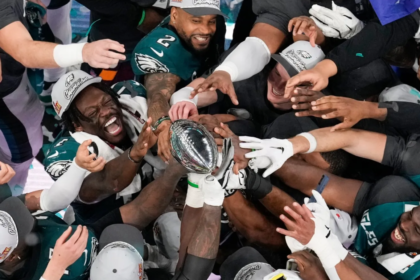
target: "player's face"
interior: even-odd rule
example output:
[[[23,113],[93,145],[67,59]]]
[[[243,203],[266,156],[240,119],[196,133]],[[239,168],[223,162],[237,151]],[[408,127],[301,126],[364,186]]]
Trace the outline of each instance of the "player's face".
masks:
[[[408,253],[415,252],[420,252],[420,207],[415,207],[412,211],[403,213],[401,217],[399,223],[395,229],[391,232],[389,237],[385,245],[388,246],[387,251],[392,252]]]
[[[211,40],[214,35],[216,31],[216,15],[194,16],[186,12],[181,9],[177,9],[178,15],[177,24],[176,24],[178,33],[192,48],[198,52],[203,52],[207,50]]]
[[[90,122],[81,121],[82,126],[75,129],[78,131],[83,131],[90,134],[95,135],[106,141],[113,144],[117,144],[123,140],[126,134],[126,133],[123,123],[123,117],[121,109],[117,105],[114,100],[110,95],[95,87],[90,86],[83,90],[79,95],[74,102],[78,109],[83,115],[91,120]]]
[[[289,74],[287,72],[283,66],[278,62],[270,73],[267,82],[267,98],[272,104],[276,109],[283,110],[290,110],[292,107],[292,105],[289,98],[284,98],[285,87],[287,82],[290,78]]]

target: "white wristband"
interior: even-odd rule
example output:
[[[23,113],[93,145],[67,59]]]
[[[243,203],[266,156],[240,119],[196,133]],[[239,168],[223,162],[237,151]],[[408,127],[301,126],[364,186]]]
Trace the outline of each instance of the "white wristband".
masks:
[[[324,268],[328,269],[330,268],[334,268],[341,260],[340,258],[334,250],[335,249],[331,246],[326,237],[315,236],[316,234],[315,232],[315,234],[311,240],[306,246],[311,249],[316,253],[320,260]]]
[[[83,57],[82,50],[86,43],[78,43],[80,44],[58,45],[54,48],[53,55],[54,59],[58,66],[62,67],[62,68],[71,66],[83,63]]]
[[[317,146],[317,142],[315,137],[311,134],[306,132],[305,133],[301,133],[296,136],[301,136],[305,138],[309,141],[310,147],[308,151],[303,154],[308,154],[314,152]]]
[[[197,106],[198,99],[198,95],[197,95],[192,99],[189,98],[190,94],[195,89],[191,87],[184,87],[177,91],[171,96],[170,103],[171,106],[175,105],[176,103],[185,101],[190,102]]]
[[[188,176],[188,187],[187,194],[185,202],[185,204],[193,208],[199,208],[203,207],[204,203],[204,195],[202,189],[199,185],[200,180],[204,178],[206,175],[193,173],[189,173]]]

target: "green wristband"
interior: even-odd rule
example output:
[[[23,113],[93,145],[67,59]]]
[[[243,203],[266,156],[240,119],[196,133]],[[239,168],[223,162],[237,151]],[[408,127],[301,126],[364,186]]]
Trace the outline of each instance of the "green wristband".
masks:
[[[165,121],[170,120],[170,117],[168,116],[164,116],[160,118],[159,118],[152,127],[152,131],[156,131],[161,123]]]
[[[143,10],[142,12],[142,16],[139,22],[138,26],[141,26],[144,21],[146,13],[144,8]]]

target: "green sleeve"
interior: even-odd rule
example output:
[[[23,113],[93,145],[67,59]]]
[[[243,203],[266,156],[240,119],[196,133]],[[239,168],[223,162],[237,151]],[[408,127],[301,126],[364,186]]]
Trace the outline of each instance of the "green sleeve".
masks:
[[[56,180],[67,171],[71,164],[73,160],[76,156],[78,148],[80,144],[73,139],[69,134],[62,134],[57,137],[55,141],[51,144],[50,148],[47,152],[44,161],[44,167],[46,171],[51,177],[54,180]]]

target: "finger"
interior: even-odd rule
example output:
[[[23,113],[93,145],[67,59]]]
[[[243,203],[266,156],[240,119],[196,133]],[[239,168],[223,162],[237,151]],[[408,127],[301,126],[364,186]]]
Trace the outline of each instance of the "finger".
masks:
[[[224,140],[221,138],[215,138],[215,139],[217,146],[223,146],[223,144]]]
[[[294,259],[298,267],[298,269],[301,273],[304,269],[304,266],[302,261],[301,256],[300,254],[295,253],[293,254],[292,254],[288,256],[286,256],[290,259]]]
[[[277,164],[273,164],[263,173],[263,177],[265,178],[267,177],[276,171],[281,168],[281,165]]]
[[[316,47],[316,40],[318,35],[316,31],[311,31],[309,37],[309,41],[312,47]]]
[[[307,209],[306,205],[301,206],[301,205],[296,202],[295,202],[291,205],[293,206],[296,213],[302,217],[305,221],[309,221],[311,219],[312,215],[313,214],[309,211],[310,214],[306,211],[305,210],[303,207],[306,207]]]
[[[346,117],[348,114],[348,112],[342,111],[334,111],[326,114],[325,113],[320,116],[324,119],[332,119],[342,117]]]
[[[6,164],[0,161],[0,179],[1,181],[3,177],[5,177],[8,172],[8,168],[7,168]]]
[[[195,96],[197,93],[205,91],[211,86],[212,82],[211,83],[212,77],[212,75],[209,77],[202,83],[195,88],[191,94],[195,93],[194,94],[193,96]]]
[[[302,23],[302,20],[300,20],[296,22],[293,29],[293,36],[296,36],[297,35],[297,31],[300,27]]]
[[[118,51],[116,52],[124,53],[125,51],[125,46],[115,41],[107,39],[109,40],[107,40],[106,49],[111,50]]]
[[[277,229],[276,227],[276,232],[277,232],[285,236],[289,236],[294,238],[296,234],[295,232],[291,231],[278,227]]]
[[[97,159],[98,160],[92,161],[92,162],[88,164],[89,169],[94,169],[98,166],[105,162],[105,159],[101,157]]]
[[[305,33],[305,35],[309,35],[307,34],[309,30],[310,29],[307,29],[308,26],[308,22],[307,21],[303,21],[299,27],[298,31],[297,29],[297,34],[301,34]]]
[[[109,69],[112,66],[117,65],[119,61],[116,59],[114,59],[108,58],[104,56],[97,58],[97,63],[103,65],[107,66],[103,68]]]
[[[312,190],[312,193],[314,197],[318,204],[319,204],[325,207],[325,208],[329,208],[328,207],[324,199],[321,194],[317,191],[316,190]]]
[[[239,105],[239,104],[236,93],[233,87],[232,83],[230,83],[228,87],[227,94],[230,98],[233,104],[235,105]]]
[[[262,156],[266,156],[266,154],[264,150],[259,150],[257,151],[250,152],[244,155],[246,156],[244,157],[249,158],[253,158]]]
[[[294,96],[289,100],[293,103],[309,103],[310,97],[306,96]]]
[[[182,118],[184,119],[188,119],[189,114],[191,110],[190,111],[189,106],[193,105],[192,104],[188,104],[187,106],[187,104],[184,106]]]
[[[302,219],[302,215],[298,213],[293,209],[288,206],[285,206],[284,208],[285,212],[287,212],[295,221],[299,221],[297,220]],[[294,204],[293,205],[294,207]]]
[[[307,110],[311,108],[311,107],[310,103],[300,103],[302,104],[298,104],[292,105],[292,108],[295,110]]]
[[[95,162],[95,160],[97,156],[94,152],[93,154],[91,154],[84,158],[82,160],[83,163],[89,164],[93,162]]]
[[[239,174],[239,164],[237,163],[235,163],[232,170],[233,170],[233,173],[237,175]]]
[[[315,116],[314,111],[310,110],[304,110],[306,111],[301,111],[294,114],[298,117],[314,116]]]
[[[171,107],[169,111],[169,116],[172,122],[175,122],[173,121],[177,120],[174,114],[174,112],[176,109],[177,105],[175,105]]]
[[[93,173],[98,172],[103,170],[106,164],[106,162],[107,161],[103,160],[102,161],[90,171]]]
[[[290,20],[288,24],[288,32],[291,32],[293,27],[298,19],[299,18],[294,18]]]
[[[214,132],[218,134],[223,138],[229,138],[229,136],[227,132],[223,129],[219,127],[215,127],[214,130]]]
[[[112,59],[119,60],[125,60],[126,58],[126,56],[122,54],[116,53],[111,51],[107,51],[104,55],[105,56]]]
[[[182,119],[184,107],[185,107],[185,106],[184,102],[182,105],[181,103],[178,107],[177,113],[175,114],[177,114],[177,118],[180,119]]]
[[[87,149],[88,146],[92,143],[92,139],[87,139],[89,140],[86,140],[83,142],[82,143],[80,146],[81,148],[86,149]]]
[[[75,244],[76,242],[79,238],[82,231],[82,226],[79,225],[76,230],[66,243],[70,244],[71,245]]]
[[[294,222],[284,215],[280,215],[280,218],[289,230],[294,230],[296,227],[296,223]]]
[[[65,243],[66,240],[70,237],[72,230],[73,229],[69,226],[65,232],[56,240],[56,245],[59,244],[61,244]]]
[[[259,150],[264,148],[263,144],[257,143],[239,143],[239,145],[241,148],[248,149],[257,149]]]
[[[323,96],[325,97],[320,98],[315,101],[312,101],[313,105],[319,105],[327,103],[334,103],[341,102],[345,101],[345,100],[339,97],[333,96]]]
[[[249,142],[260,143],[263,141],[260,139],[255,137],[243,136],[239,136],[239,140],[242,142]]]
[[[308,221],[312,219],[311,218],[315,217],[314,216],[312,212],[307,206],[308,205],[303,205],[302,208],[305,213],[306,214],[302,216],[304,217],[308,217],[309,219]]]

